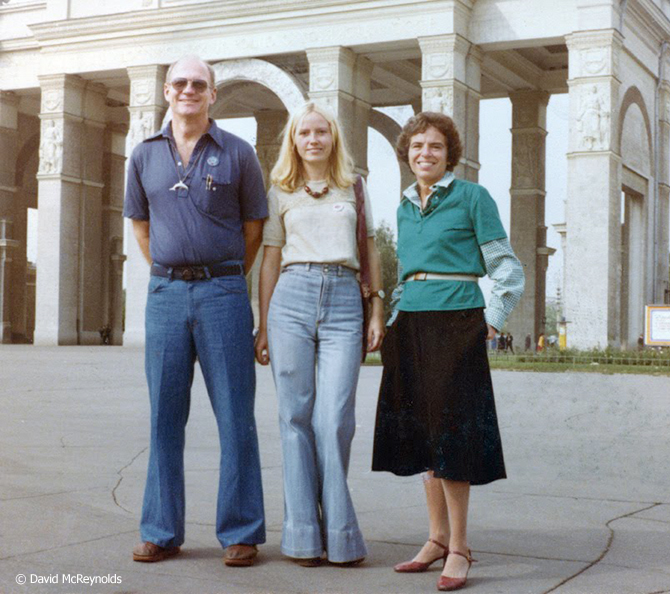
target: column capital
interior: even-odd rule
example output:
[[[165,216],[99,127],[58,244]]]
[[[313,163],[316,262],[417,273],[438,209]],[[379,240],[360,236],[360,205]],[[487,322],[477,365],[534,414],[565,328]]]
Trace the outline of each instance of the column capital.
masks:
[[[164,84],[168,68],[162,65],[144,65],[146,66],[129,67],[127,70],[130,81],[130,109],[157,108],[166,109],[166,104],[163,93]]]
[[[512,103],[517,103],[521,104],[530,103],[530,104],[541,103],[547,106],[550,96],[548,92],[541,90],[521,90],[517,91],[509,92],[509,97]]]
[[[86,87],[87,83],[84,79],[76,75],[66,74],[56,74],[52,75],[38,75],[41,91],[41,112],[40,116],[43,118],[48,114],[52,114],[56,116],[62,116],[68,114],[75,116],[82,116],[82,95]]]
[[[546,130],[546,110],[550,95],[544,91],[529,90],[511,92],[509,95],[513,110],[512,115],[512,132],[519,131],[525,129],[538,129]]]
[[[468,78],[467,68],[469,55],[472,44],[460,35],[453,34],[439,36],[419,38],[419,42],[422,54],[422,82],[433,81],[450,81],[454,79],[466,83]],[[474,59],[480,58],[476,65],[481,65],[481,55],[475,51]]]
[[[314,48],[310,48],[306,49],[307,58],[310,64],[321,62],[340,62],[349,63],[352,67],[356,59],[356,54],[349,48],[342,46],[330,46],[332,47]]]
[[[422,54],[431,53],[451,53],[455,52],[463,54],[467,54],[472,44],[472,43],[462,36],[457,33],[452,33],[435,36],[419,37],[418,40]]]
[[[623,46],[623,37],[616,29],[607,29],[598,31],[579,31],[566,36],[566,42],[569,52],[569,78],[571,79],[607,76],[618,76],[619,66],[619,56]]]
[[[149,65],[133,66],[125,68],[131,81],[138,79],[159,79],[164,82],[168,70],[168,66],[156,64]]]
[[[341,91],[354,96],[354,70],[356,62],[356,54],[348,48],[338,46],[329,48],[309,49],[306,52],[310,68],[309,77],[309,93]]]

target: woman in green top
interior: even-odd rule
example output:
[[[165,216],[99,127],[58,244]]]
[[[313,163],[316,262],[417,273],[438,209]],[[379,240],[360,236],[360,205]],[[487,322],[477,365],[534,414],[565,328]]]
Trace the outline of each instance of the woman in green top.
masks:
[[[409,573],[425,571],[433,562],[442,559],[445,565],[437,589],[445,591],[463,588],[472,559],[467,541],[466,529],[470,484],[487,484],[506,476],[485,341],[495,336],[523,292],[523,269],[512,251],[493,199],[483,186],[454,178],[453,171],[461,156],[461,143],[453,121],[441,113],[423,112],[407,121],[395,148],[400,159],[408,163],[418,181],[405,190],[398,212],[398,252],[401,283],[394,293],[395,311],[382,350],[384,369],[379,398],[373,457],[373,470],[389,471],[401,476],[423,472],[429,515],[429,539],[413,560],[397,565],[395,571]],[[483,311],[486,304],[476,280],[487,274],[495,281],[485,318]]]

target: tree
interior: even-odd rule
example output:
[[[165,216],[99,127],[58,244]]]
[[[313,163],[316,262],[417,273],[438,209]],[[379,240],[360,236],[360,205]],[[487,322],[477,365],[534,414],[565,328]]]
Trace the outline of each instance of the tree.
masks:
[[[397,260],[396,243],[393,231],[385,221],[381,221],[380,225],[375,229],[375,243],[380,255],[382,272],[383,288],[386,294],[384,301],[385,320],[391,315],[391,294],[397,284]]]

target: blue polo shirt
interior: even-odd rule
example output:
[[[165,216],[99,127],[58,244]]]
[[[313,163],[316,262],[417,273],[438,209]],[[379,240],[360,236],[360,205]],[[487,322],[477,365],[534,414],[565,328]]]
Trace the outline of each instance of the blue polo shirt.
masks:
[[[267,202],[260,165],[253,149],[246,141],[221,129],[212,121],[209,130],[198,140],[187,168],[181,165],[170,123],[161,131],[137,145],[130,158],[124,209],[124,216],[133,219],[150,221],[150,254],[153,261],[168,266],[200,265],[226,261],[242,261],[245,254],[243,222],[268,217]],[[181,179],[188,188],[171,190]]]

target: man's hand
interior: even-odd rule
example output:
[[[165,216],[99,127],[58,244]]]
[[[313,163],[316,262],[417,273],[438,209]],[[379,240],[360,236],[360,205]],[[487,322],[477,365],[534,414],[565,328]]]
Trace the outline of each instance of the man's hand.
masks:
[[[486,338],[486,340],[492,340],[496,337],[497,331],[494,327],[487,323],[488,332]]]
[[[133,219],[132,222],[133,232],[135,236],[142,254],[148,263],[152,264],[150,253],[150,249],[149,245],[150,241],[150,222],[147,220],[141,220]]]

